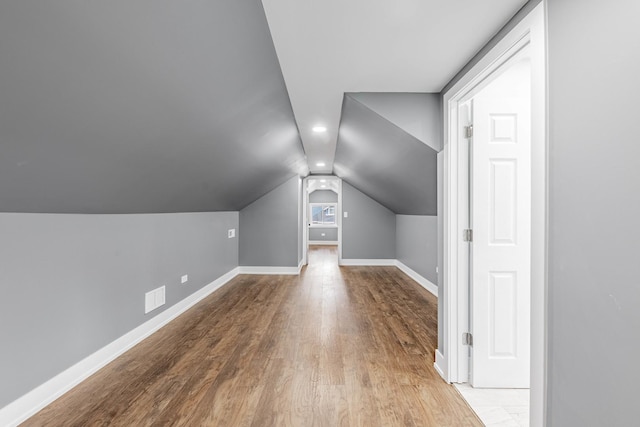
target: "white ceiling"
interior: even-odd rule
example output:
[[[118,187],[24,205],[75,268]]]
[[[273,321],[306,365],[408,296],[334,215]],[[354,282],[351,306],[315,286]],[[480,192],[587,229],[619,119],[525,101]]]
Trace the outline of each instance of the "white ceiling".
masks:
[[[331,173],[335,150],[344,92],[440,92],[443,87],[502,26],[525,4],[525,0],[262,0],[269,25],[307,157],[311,173]],[[314,133],[311,128],[319,124],[327,126],[328,130],[325,134]],[[316,162],[325,162],[325,167],[317,167]]]
[[[318,190],[328,190],[337,193],[339,192],[339,179],[329,176],[319,176],[316,178],[309,178],[307,182],[307,192],[311,193]]]

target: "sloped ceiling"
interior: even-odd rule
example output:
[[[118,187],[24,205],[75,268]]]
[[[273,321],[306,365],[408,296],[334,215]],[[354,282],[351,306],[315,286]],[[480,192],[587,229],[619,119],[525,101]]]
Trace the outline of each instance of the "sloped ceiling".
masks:
[[[429,146],[437,151],[442,150],[442,140],[441,123],[442,119],[441,98],[438,94],[414,93],[369,93],[350,93],[349,96],[367,107],[382,117]]]
[[[335,173],[344,180],[397,214],[420,215],[437,215],[437,151],[354,98],[351,94],[345,94],[342,107],[342,114],[334,165]],[[434,119],[431,123],[434,128],[438,129],[439,120]],[[426,130],[427,133],[437,133],[439,130]]]
[[[307,174],[305,157],[261,2],[257,0],[193,1],[156,0],[48,1],[3,0],[0,9],[0,211],[21,212],[121,213],[238,210],[295,174]]]
[[[528,0],[347,0],[262,0],[271,29],[312,174],[331,173],[341,117],[340,111],[344,93],[361,92],[439,92],[453,77],[516,12],[525,4]],[[328,131],[323,134],[314,133],[311,128],[318,124],[326,125]]]

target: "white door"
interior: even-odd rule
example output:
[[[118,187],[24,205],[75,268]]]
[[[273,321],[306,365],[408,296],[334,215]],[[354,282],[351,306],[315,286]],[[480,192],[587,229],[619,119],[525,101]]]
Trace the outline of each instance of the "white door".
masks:
[[[531,192],[530,67],[528,61],[524,60],[513,65],[472,99],[473,134],[471,148],[472,153],[471,226],[473,230],[471,265],[471,325],[473,338],[470,383],[475,387],[508,388],[528,388],[530,375],[530,302],[531,214]]]

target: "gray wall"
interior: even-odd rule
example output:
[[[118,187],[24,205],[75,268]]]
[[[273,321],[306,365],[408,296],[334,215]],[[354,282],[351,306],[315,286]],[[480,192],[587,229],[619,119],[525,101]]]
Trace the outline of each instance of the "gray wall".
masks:
[[[0,408],[7,404],[206,285],[237,266],[238,240],[227,238],[227,229],[238,228],[238,212],[215,213],[111,215],[0,214],[0,287],[2,294],[0,301],[0,341],[2,345],[0,357]],[[148,314],[144,315],[144,293],[162,285],[166,286],[166,305]],[[183,285],[179,277],[189,274],[189,281]]]
[[[338,228],[336,227],[332,228],[328,227],[319,227],[317,228],[309,228],[309,235],[308,237],[310,241],[338,241]],[[322,234],[326,234],[323,237]]]
[[[636,226],[640,213],[640,147],[634,127],[638,114],[637,100],[640,95],[640,28],[636,20],[640,13],[640,2],[633,0],[608,1],[548,1],[549,115],[549,210],[548,327],[549,331],[547,420],[549,426],[623,426],[638,425],[637,397],[640,380],[640,366],[638,362],[640,321],[640,228]]]
[[[393,212],[361,192],[343,180],[342,189],[342,212],[348,212],[348,217],[342,219],[342,241],[343,259],[396,259],[395,237],[396,229],[396,216]]]
[[[439,93],[395,93],[373,92],[364,92],[362,93],[349,93],[350,96],[366,106],[379,115],[434,149],[439,151],[442,147],[442,117],[441,98]]]
[[[299,249],[300,223],[298,218],[300,190],[299,183],[299,177],[295,176],[240,211],[239,256],[239,265],[244,266],[268,266],[285,267],[298,266],[300,253]]]
[[[437,216],[396,215],[396,258],[401,262],[434,284],[438,286],[438,278],[436,273],[437,259]]]
[[[116,0],[79,2],[75,0],[37,1],[5,0],[0,1],[0,54],[2,69],[0,76],[0,209],[5,212],[88,213],[136,213],[238,211],[293,175],[308,172],[304,151],[261,1],[232,1]]]
[[[437,151],[397,126],[351,96],[347,94],[343,98],[342,112],[334,164],[334,174],[398,214],[417,215],[437,215],[437,193],[436,189],[437,171]],[[433,111],[433,116],[426,119],[435,126],[441,122],[440,115]]]

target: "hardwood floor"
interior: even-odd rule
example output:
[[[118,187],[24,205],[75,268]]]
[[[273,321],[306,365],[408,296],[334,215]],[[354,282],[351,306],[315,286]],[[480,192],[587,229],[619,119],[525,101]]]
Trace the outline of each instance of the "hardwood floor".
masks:
[[[300,276],[240,276],[66,394],[22,425],[29,426],[341,426],[479,426],[483,425],[453,387],[445,383],[433,369],[434,351],[437,340],[437,301],[434,297],[394,267],[338,267],[335,247],[318,246],[309,251],[309,264]]]

